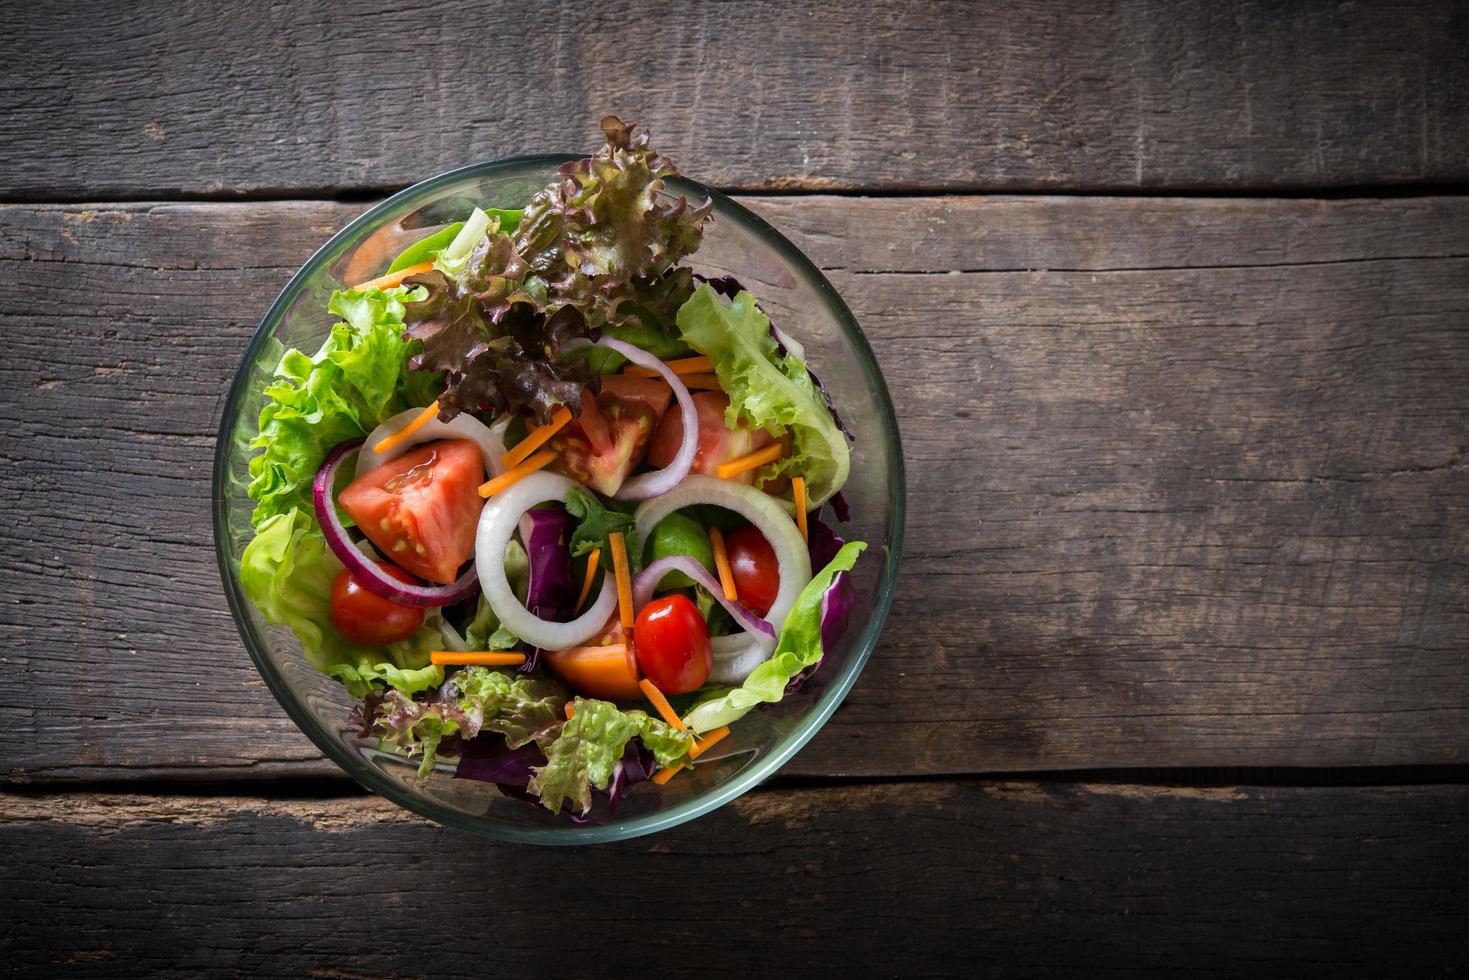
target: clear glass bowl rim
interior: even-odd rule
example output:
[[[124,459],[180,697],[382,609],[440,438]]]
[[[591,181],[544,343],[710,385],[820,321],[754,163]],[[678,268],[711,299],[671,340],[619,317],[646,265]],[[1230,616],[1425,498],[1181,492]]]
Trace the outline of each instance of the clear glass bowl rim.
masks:
[[[622,840],[658,832],[706,814],[754,788],[779,769],[818,732],[847,695],[872,653],[893,600],[905,528],[906,489],[904,460],[894,408],[874,354],[852,313],[821,271],[779,231],[747,208],[720,192],[682,176],[667,181],[669,188],[714,199],[724,215],[733,217],[819,286],[819,296],[861,365],[878,407],[877,417],[891,451],[887,488],[893,504],[877,602],[849,658],[817,703],[801,719],[799,725],[759,759],[701,795],[659,812],[621,823],[530,828],[477,818],[413,793],[349,751],[295,696],[288,683],[261,649],[247,621],[235,562],[227,547],[227,487],[230,435],[245,394],[251,366],[308,281],[338,255],[338,246],[402,207],[455,183],[496,176],[498,172],[531,167],[553,168],[578,157],[566,153],[509,157],[468,165],[431,177],[394,194],[357,217],[320,246],[281,291],[256,328],[235,375],[220,417],[212,476],[212,514],[216,556],[229,607],[244,645],[271,693],[293,721],[323,753],[365,788],[415,813],[445,825],[507,842],[574,845]]]

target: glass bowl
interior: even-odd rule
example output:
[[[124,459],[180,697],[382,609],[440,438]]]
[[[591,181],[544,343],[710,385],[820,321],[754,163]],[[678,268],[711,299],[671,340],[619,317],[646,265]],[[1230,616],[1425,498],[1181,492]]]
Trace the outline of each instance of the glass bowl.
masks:
[[[328,298],[334,289],[375,277],[411,242],[466,215],[472,206],[519,208],[571,157],[537,155],[474,165],[426,180],[380,203],[333,236],[289,282],[259,324],[237,372],[221,418],[213,476],[213,514],[217,556],[226,594],[243,641],[267,685],[297,726],[330,758],[365,787],[421,815],[454,827],[509,841],[573,844],[630,838],[678,825],[732,800],[772,774],[821,728],[846,695],[872,652],[892,600],[904,528],[904,466],[893,407],[872,350],[846,305],[812,262],[761,218],[723,195],[681,177],[668,181],[667,192],[714,200],[714,219],[690,265],[703,275],[733,275],[754,293],[774,322],[801,343],[855,439],[851,475],[845,491],[853,517],[838,533],[870,544],[853,573],[859,600],[846,635],[804,689],[767,710],[755,710],[733,726],[731,735],[667,785],[639,784],[623,796],[614,818],[584,825],[498,793],[492,784],[453,778],[452,760],[422,780],[415,765],[358,737],[347,719],[354,702],[339,685],[310,667],[290,631],[267,623],[244,596],[239,581],[239,559],[253,532],[247,470],[265,386],[286,346],[314,352],[329,332]]]

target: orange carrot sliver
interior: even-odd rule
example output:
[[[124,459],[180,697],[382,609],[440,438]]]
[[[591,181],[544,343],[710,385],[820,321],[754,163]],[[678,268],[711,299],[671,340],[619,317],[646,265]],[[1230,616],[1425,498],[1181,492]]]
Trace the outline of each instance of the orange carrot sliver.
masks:
[[[355,290],[378,289],[387,289],[400,285],[407,277],[431,271],[433,267],[433,260],[428,260],[362,283],[351,288]]]
[[[617,588],[620,623],[625,631],[634,627],[634,613],[630,570],[624,535],[620,532],[612,532],[609,536],[609,542],[612,552],[613,565]]]
[[[588,596],[598,568],[600,556],[600,548],[596,548],[589,554],[586,574],[574,610],[574,614],[580,613]]]
[[[722,726],[704,734],[701,738],[695,735],[695,741],[689,752],[690,759],[695,760],[731,733],[728,726]]]
[[[682,375],[680,379],[690,390],[722,390],[722,386],[715,374],[700,374]]]
[[[672,708],[664,695],[651,680],[644,678],[637,683],[645,696],[652,704],[666,723],[677,729],[686,731],[687,729],[683,721]]]
[[[793,477],[791,481],[796,514],[796,522],[802,538],[809,541],[806,485],[803,477]]]
[[[438,415],[440,409],[437,399],[431,404],[426,407],[403,428],[379,441],[371,450],[375,453],[382,453],[398,445]]]
[[[776,461],[783,455],[784,448],[780,443],[776,442],[759,450],[718,466],[716,472],[719,478],[726,479],[735,477],[766,464]]]
[[[709,527],[708,535],[713,553],[720,582],[726,599],[732,601],[739,601],[735,582],[733,576],[723,535],[719,528]]]
[[[690,762],[694,760],[731,733],[727,725],[706,733],[701,742],[696,735],[695,740],[689,751]],[[664,785],[685,767],[682,763],[673,767],[661,770],[652,777],[652,781],[659,785]]]
[[[526,661],[525,653],[511,651],[477,651],[469,652],[447,651],[430,651],[431,664],[439,665],[520,666]]]
[[[564,710],[566,719],[569,720],[573,718],[575,713],[575,710],[573,702],[569,701],[565,703]]]
[[[487,498],[507,488],[522,479],[539,470],[557,458],[553,451],[543,451],[479,486],[478,491],[481,497]]]
[[[516,466],[527,458],[572,419],[572,413],[563,405],[553,413],[550,422],[536,427],[529,432],[524,439],[501,457],[501,463],[508,469]]]
[[[668,368],[676,375],[681,375],[701,373],[712,373],[714,369],[711,361],[706,355],[665,362]],[[631,364],[624,369],[623,373],[630,376],[651,377],[661,377],[660,373],[653,369]]]

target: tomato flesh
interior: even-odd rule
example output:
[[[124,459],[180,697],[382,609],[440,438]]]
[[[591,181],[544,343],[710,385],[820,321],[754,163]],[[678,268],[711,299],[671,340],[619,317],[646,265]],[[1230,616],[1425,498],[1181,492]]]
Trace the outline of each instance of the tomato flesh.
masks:
[[[470,440],[448,440],[421,446],[359,477],[338,496],[339,504],[385,557],[421,578],[443,584],[455,582],[459,568],[473,552],[478,519],[484,502],[476,490],[484,478],[483,458],[479,446]]]
[[[562,428],[549,443],[559,458],[551,467],[607,496],[613,496],[628,477],[644,460],[660,420],[665,416],[672,398],[672,390],[663,381],[616,375],[606,375],[601,378],[601,391],[594,398],[589,391],[584,394],[581,414]]]
[[[389,644],[407,638],[422,626],[425,616],[424,609],[399,605],[369,592],[346,568],[333,579],[330,603],[330,618],[337,631],[352,642],[375,646]],[[404,570],[388,563],[377,563],[383,571],[406,584],[416,584],[414,577]]]
[[[779,566],[772,547],[756,527],[747,523],[726,535],[726,550],[739,600],[759,616],[766,616],[779,590]]]
[[[692,468],[693,473],[715,475],[718,466],[760,449],[777,440],[765,429],[753,430],[743,426],[732,429],[725,424],[725,412],[729,405],[728,395],[718,391],[701,391],[692,395],[698,421],[698,444]],[[683,439],[682,412],[672,411],[663,416],[648,453],[648,462],[655,467],[664,467],[671,463]],[[736,477],[739,482],[753,484],[754,470]]]
[[[550,668],[576,693],[589,697],[612,701],[632,701],[640,698],[638,665],[632,647],[628,642],[615,612],[603,632],[588,645],[557,651],[545,651],[543,657]]]
[[[637,662],[642,671],[664,694],[679,694],[694,691],[704,684],[712,668],[712,651],[707,626],[694,603],[682,594],[674,594],[648,602],[637,614],[634,631]]]

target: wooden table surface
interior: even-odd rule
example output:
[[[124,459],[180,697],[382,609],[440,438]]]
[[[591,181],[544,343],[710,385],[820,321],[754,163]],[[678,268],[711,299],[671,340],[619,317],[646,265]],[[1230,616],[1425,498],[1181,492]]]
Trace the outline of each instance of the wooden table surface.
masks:
[[[657,975],[965,975],[1452,975],[1469,961],[1469,3],[1374,3],[652,4],[610,3],[27,5],[7,13],[0,121],[0,414],[11,436],[0,450],[0,732],[4,965],[22,975]],[[909,473],[909,530],[897,600],[880,645],[844,707],[775,780],[709,817],[648,839],[573,850],[504,846],[442,829],[362,793],[296,730],[259,680],[234,631],[214,566],[208,508],[214,435],[226,388],[260,313],[313,248],[382,195],[459,164],[519,153],[591,149],[604,111],[644,122],[690,175],[734,192],[821,265],[863,324],[895,393]]]

